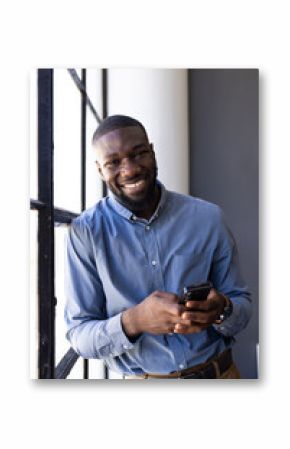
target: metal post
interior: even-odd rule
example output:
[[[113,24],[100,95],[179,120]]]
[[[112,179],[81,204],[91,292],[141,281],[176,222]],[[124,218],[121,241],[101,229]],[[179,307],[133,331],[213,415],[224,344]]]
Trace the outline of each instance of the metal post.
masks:
[[[104,119],[107,117],[108,113],[108,73],[107,69],[102,69],[102,118]],[[106,185],[104,181],[102,181],[102,193],[103,197],[107,195],[107,189]]]
[[[102,69],[102,116],[104,120],[107,117],[108,113],[108,73],[107,69]],[[107,187],[104,181],[102,183],[102,193],[103,197],[107,195]],[[109,378],[109,371],[107,367],[104,362],[104,378],[107,379]]]
[[[81,211],[85,210],[86,206],[86,69],[81,69],[81,81],[84,89],[81,93]],[[86,358],[83,361],[83,378],[88,380],[89,376],[89,362]]]
[[[54,285],[54,223],[53,200],[53,69],[39,69],[38,72],[38,200],[45,205],[38,212],[38,264],[39,268],[38,279],[39,307],[39,356],[38,360],[39,378],[44,379],[54,378],[55,356],[55,308]]]

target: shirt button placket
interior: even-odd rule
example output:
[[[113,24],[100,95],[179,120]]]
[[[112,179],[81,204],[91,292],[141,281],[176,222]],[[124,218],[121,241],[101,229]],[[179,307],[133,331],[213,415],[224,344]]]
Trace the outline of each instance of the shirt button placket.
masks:
[[[145,232],[147,236],[148,246],[148,256],[152,270],[152,284],[154,289],[164,289],[164,282],[159,258],[159,254],[158,245],[156,240],[156,236],[151,225],[147,224],[144,228],[144,232]]]
[[[179,338],[172,338],[172,335],[171,338],[168,338],[168,344],[171,350],[176,364],[175,369],[176,370],[181,370],[187,367],[186,356],[184,350],[183,344],[180,342]],[[174,334],[175,336],[178,334]]]

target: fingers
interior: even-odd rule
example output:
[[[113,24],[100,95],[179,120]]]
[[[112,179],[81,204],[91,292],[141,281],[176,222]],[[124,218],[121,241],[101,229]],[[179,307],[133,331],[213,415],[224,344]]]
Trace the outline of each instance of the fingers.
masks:
[[[188,301],[185,305],[185,311],[181,314],[182,322],[175,325],[175,332],[183,334],[194,333],[200,332],[216,322],[216,321],[219,316],[221,308],[221,295],[213,288],[205,301]]]
[[[178,296],[175,294],[167,292],[157,290],[152,293],[152,296],[158,299],[162,299],[169,303],[171,303],[178,304],[179,300]]]
[[[183,305],[179,304],[179,299],[177,295],[176,294],[160,291],[156,291],[151,295],[154,299],[155,304],[159,307],[161,306],[164,312],[165,310],[167,315],[169,315],[173,317],[180,317],[185,308]]]
[[[176,294],[164,291],[158,290],[157,290],[152,293],[153,296],[157,296],[157,297],[170,299],[175,301],[179,299],[178,298]]]
[[[192,301],[187,301],[185,304],[185,308],[189,310],[203,311],[207,311],[210,310],[211,306],[211,304],[207,301],[209,300],[201,301],[194,301],[190,300]]]
[[[172,333],[187,334],[200,332],[216,322],[220,315],[220,313],[224,306],[224,300],[222,295],[218,293],[215,289],[211,289],[207,299],[203,301],[187,301],[185,305],[179,304],[179,299],[176,294],[158,290],[149,295],[141,304],[143,304],[143,311],[142,316],[145,331],[155,334]]]
[[[192,324],[196,324],[207,325],[211,324],[215,321],[216,317],[216,313],[215,311],[209,312],[199,312],[193,311],[189,312],[187,311],[183,313],[182,312],[181,319]]]
[[[174,329],[174,333],[185,334],[193,333],[197,333],[200,332],[208,327],[208,325],[194,324],[187,325],[179,323],[175,325]]]
[[[190,311],[186,310],[181,314],[181,321],[176,324],[174,330],[175,333],[185,334],[194,333],[200,332],[210,326],[216,319],[216,310],[208,311]]]
[[[218,292],[214,289],[211,289],[209,294],[206,300],[201,301],[197,301],[191,300],[192,301],[187,301],[185,305],[186,309],[190,309],[204,311],[209,311],[213,309],[216,309],[217,305],[219,302],[219,296]]]

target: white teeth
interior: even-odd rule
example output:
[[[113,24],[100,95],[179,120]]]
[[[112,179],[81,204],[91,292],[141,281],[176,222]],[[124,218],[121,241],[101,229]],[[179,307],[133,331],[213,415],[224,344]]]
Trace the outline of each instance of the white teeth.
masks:
[[[139,186],[143,183],[143,180],[138,181],[137,183],[125,184],[125,188],[131,188],[133,189]]]

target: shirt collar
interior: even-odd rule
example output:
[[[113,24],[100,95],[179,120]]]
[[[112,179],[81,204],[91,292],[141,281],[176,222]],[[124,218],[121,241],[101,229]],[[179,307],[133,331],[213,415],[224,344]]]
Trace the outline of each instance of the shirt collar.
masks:
[[[138,218],[137,218],[135,214],[117,201],[113,193],[109,190],[109,203],[110,205],[117,213],[130,221],[147,221],[146,219]],[[164,185],[158,180],[157,179],[157,183],[161,190],[161,192],[160,199],[155,211],[151,217],[147,222],[151,222],[158,217],[160,213],[166,202],[168,193]]]

